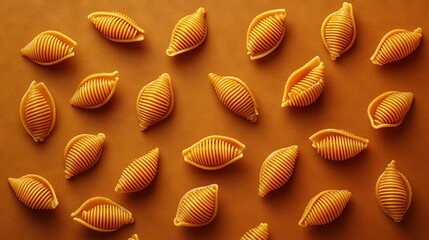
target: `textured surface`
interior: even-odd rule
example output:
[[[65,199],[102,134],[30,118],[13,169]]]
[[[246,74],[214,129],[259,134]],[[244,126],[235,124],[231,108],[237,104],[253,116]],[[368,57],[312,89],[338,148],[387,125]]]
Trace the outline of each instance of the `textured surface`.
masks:
[[[258,227],[253,228],[248,231],[242,236],[240,240],[267,240],[269,235],[268,226],[268,224],[266,223],[262,223],[257,226]]]
[[[119,42],[133,42],[140,41],[144,40],[144,30],[138,26],[136,22],[132,19],[124,14],[115,12],[95,12],[88,15],[88,19],[92,22],[97,29],[103,36],[112,41]]]

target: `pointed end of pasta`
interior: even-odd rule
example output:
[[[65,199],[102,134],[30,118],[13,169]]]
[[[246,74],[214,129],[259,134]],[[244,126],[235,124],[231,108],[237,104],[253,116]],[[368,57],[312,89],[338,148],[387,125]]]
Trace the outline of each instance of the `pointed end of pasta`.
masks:
[[[123,193],[124,192],[118,183],[115,187],[114,191],[118,193]]]
[[[106,139],[106,135],[103,133],[98,133],[97,137],[98,136],[99,137],[104,141]]]
[[[178,52],[170,48],[169,47],[166,51],[167,56],[173,57],[174,56],[178,54]]]
[[[54,209],[59,205],[59,202],[57,198],[54,198],[51,205],[51,208]]]
[[[415,29],[414,32],[420,34],[422,33],[422,28],[419,27]]]
[[[67,179],[69,179],[74,175],[71,173],[67,170],[65,170],[65,178]]]
[[[283,101],[282,99],[281,107],[284,108],[285,108],[289,106],[288,102],[285,98]]]
[[[298,223],[299,226],[303,227],[307,227],[307,222],[305,220],[305,216],[303,216]]]
[[[343,2],[342,7],[347,10],[351,8],[352,6],[352,4],[347,2]]]
[[[206,12],[205,8],[201,7],[197,9],[197,12],[201,14],[206,14]]]
[[[264,191],[262,187],[260,186],[258,191],[258,195],[261,197],[265,197],[267,193],[268,192]]]

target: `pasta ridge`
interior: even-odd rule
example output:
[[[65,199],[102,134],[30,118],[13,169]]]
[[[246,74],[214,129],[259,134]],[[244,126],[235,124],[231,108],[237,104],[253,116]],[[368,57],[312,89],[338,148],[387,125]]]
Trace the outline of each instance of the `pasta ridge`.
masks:
[[[269,236],[269,232],[268,225],[267,223],[261,223],[256,227],[251,229],[244,234],[240,239],[241,240],[267,240]]]

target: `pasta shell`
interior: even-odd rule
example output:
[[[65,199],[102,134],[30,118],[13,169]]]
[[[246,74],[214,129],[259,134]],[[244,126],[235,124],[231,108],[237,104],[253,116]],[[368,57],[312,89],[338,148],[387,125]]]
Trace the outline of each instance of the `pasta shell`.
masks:
[[[217,213],[218,207],[218,184],[211,184],[211,185],[195,188],[187,192],[181,199],[178,205],[176,216],[174,219],[175,226],[194,227],[198,227],[206,225],[210,223],[215,217]]]
[[[267,240],[269,236],[268,224],[266,223],[261,223],[256,227],[251,229],[243,235],[240,239],[241,240]]]
[[[293,172],[297,156],[298,156],[298,145],[294,145],[286,148],[279,149],[273,152],[267,157],[263,163],[260,171],[259,180],[259,196],[263,197],[270,192],[274,190],[278,189],[284,185],[288,181],[291,176]]]
[[[349,49],[354,43],[356,35],[356,27],[354,19],[352,4],[344,2],[341,8],[327,16],[322,25],[321,30],[321,36],[324,44],[329,53],[331,60],[335,60],[341,55]]]
[[[412,190],[408,180],[403,174],[396,169],[395,162],[393,159],[387,166],[386,170],[384,171],[378,179],[375,189],[376,196],[381,207],[388,216],[392,218],[396,222],[400,222],[407,211],[411,203],[412,197]]]
[[[325,66],[318,55],[311,60],[303,66],[292,73],[292,74],[288,79],[285,85],[284,92],[282,100],[281,107],[294,106],[302,107],[307,106],[315,102],[319,98],[323,91],[325,85],[324,70]]]
[[[116,42],[135,42],[144,40],[144,30],[138,26],[136,22],[132,19],[124,14],[116,12],[94,12],[88,15],[88,19],[94,24],[97,29],[103,36],[109,40]]]
[[[133,234],[130,238],[127,239],[129,240],[139,240],[139,238],[137,234]]]
[[[159,149],[155,148],[145,155],[141,157],[136,159],[127,166],[122,173],[120,178],[115,188],[115,191],[120,193],[127,192],[136,192],[141,190],[145,188],[152,182],[155,177],[157,173],[159,157]]]
[[[8,178],[8,182],[14,191],[18,199],[26,206],[32,209],[55,209],[59,203],[54,190],[51,184],[44,178],[38,175],[33,174],[29,174],[18,178]]]
[[[171,81],[170,77],[167,73],[163,73],[162,75],[142,88],[138,95],[136,103],[136,108],[139,126],[142,131],[162,120],[168,117],[172,111],[174,106],[174,95]]]
[[[93,74],[89,76],[82,80],[73,96],[70,101],[70,104],[77,107],[88,109],[93,109],[98,108],[106,104],[111,98],[115,92],[118,80],[119,80],[118,71],[115,71],[111,73],[99,73]]]
[[[357,155],[363,150],[367,148],[369,140],[355,135],[351,133],[344,130],[332,129],[324,129],[312,135],[309,139],[313,142],[312,145],[317,151],[320,156],[328,160],[337,161],[349,159]]]
[[[403,121],[407,113],[411,107],[413,100],[413,93],[409,92],[388,91],[388,92],[383,93],[374,99],[369,105],[367,111],[372,127],[376,129],[387,127],[396,127],[400,125]]]
[[[258,105],[252,92],[248,86],[241,80],[235,77],[229,76],[222,76],[213,73],[209,73],[208,76],[220,101],[225,105],[225,107],[236,114],[249,120],[252,122],[256,122],[259,114],[258,109]]]
[[[29,59],[34,62],[41,65],[52,65],[58,63],[75,55],[74,48],[77,44],[73,39],[60,32],[50,30],[39,33],[30,43],[28,43],[25,47],[21,49],[21,54]]]
[[[200,140],[188,148],[182,151],[182,154],[184,158],[184,161],[196,167],[206,170],[215,170],[220,169],[242,158],[245,145],[233,138],[217,135],[213,135],[204,138]]]
[[[171,57],[191,50],[197,47],[203,43],[206,37],[207,33],[208,26],[206,18],[206,10],[201,7],[195,12],[180,19],[172,31],[170,43],[166,51],[166,54]]]
[[[89,199],[80,206],[75,212],[71,213],[73,220],[93,230],[101,232],[110,232],[115,231],[127,224],[130,224],[134,222],[134,218],[131,212],[125,208],[111,200],[107,198],[103,197],[94,197]]]
[[[371,60],[373,64],[379,65],[383,65],[389,63],[398,61],[406,57],[412,53],[419,46],[422,35],[422,29],[419,27],[412,32],[407,30],[401,29],[396,29],[389,32],[382,38],[370,60]]]
[[[267,11],[258,15],[253,19],[248,28],[246,40],[247,50],[248,50],[247,54],[250,55],[250,59],[253,60],[258,59],[264,57],[269,54],[277,48],[281,42],[284,36],[285,32],[285,25],[286,9],[276,9],[274,10]]]
[[[344,209],[350,199],[352,195],[348,190],[326,190],[321,192],[312,198],[307,205],[301,218],[299,222],[299,226],[305,227],[308,225],[324,225],[329,223],[333,221],[338,218]]]
[[[43,141],[50,133],[53,129],[55,124],[56,118],[56,109],[54,100],[50,92],[46,86],[43,82],[39,82],[33,81],[30,85],[27,91],[24,95],[21,101],[20,106],[20,118],[23,125],[24,129],[28,132],[35,142]]]
[[[76,175],[89,169],[96,164],[101,155],[103,149],[104,143],[106,137],[102,132],[97,135],[85,134],[81,134],[76,136],[69,141],[65,148],[64,154],[65,164],[65,178],[68,179]]]

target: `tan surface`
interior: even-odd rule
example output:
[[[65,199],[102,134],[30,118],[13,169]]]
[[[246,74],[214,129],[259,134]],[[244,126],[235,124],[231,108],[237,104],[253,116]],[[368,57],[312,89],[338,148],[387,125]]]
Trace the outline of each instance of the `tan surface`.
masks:
[[[331,61],[320,37],[320,26],[327,15],[341,7],[342,1],[138,1],[131,3],[107,1],[81,1],[79,5],[72,2],[35,1],[4,1],[0,10],[1,47],[0,67],[3,81],[0,90],[2,110],[0,121],[1,197],[0,238],[5,239],[126,239],[135,232],[145,239],[238,239],[247,231],[262,222],[269,223],[270,239],[421,239],[428,234],[429,194],[427,187],[429,167],[427,160],[429,141],[429,110],[427,68],[429,60],[427,11],[429,7],[428,1],[399,2],[375,1],[353,1],[357,32],[355,45],[335,62]],[[50,136],[42,143],[35,143],[23,128],[19,119],[19,102],[32,80],[43,81],[51,91],[57,105],[57,122]],[[245,143],[244,158],[219,171],[203,171],[184,162],[180,152],[205,136],[214,134],[227,135]],[[319,100],[309,107],[284,109],[280,107],[284,84],[291,73],[317,55],[326,63],[326,88]],[[175,107],[170,117],[142,133],[138,127],[135,106],[137,94],[144,85],[158,77],[164,71],[171,75],[175,96]],[[258,61],[250,61],[246,53],[245,37],[249,22],[262,11],[284,7],[287,12],[285,37],[281,45],[269,56]],[[93,196],[108,197],[132,211],[136,222],[113,233],[94,232],[73,221],[70,216],[84,201]],[[205,227],[192,229],[173,226],[173,221],[179,200],[187,190],[212,183],[219,183],[219,212],[213,222]],[[377,179],[392,159],[396,160],[398,169],[409,179],[413,192],[411,207],[401,223],[394,223],[378,205],[374,190]],[[229,112],[218,100],[207,76],[209,72],[239,77],[252,89],[260,108],[258,123],[252,123]],[[320,158],[307,138],[317,131],[328,127],[345,129],[370,140],[369,147],[354,159],[336,163]],[[21,56],[19,51],[38,33],[50,29],[61,31],[77,41],[76,56],[54,66],[40,66]],[[64,178],[63,150],[68,141],[77,134],[104,132],[107,137],[104,151],[97,165],[89,171],[70,180]],[[370,124],[365,110],[372,99],[386,90],[412,91],[416,100],[403,123],[399,128],[374,130]],[[330,188],[350,190],[353,195],[349,204],[335,223],[321,227],[300,228],[298,222],[309,199],[319,192]],[[294,144],[299,145],[299,153],[294,173],[285,187],[262,198],[258,196],[258,174],[263,161],[272,151]],[[209,26],[206,42],[191,52],[172,58],[165,56],[172,28],[180,18],[195,11],[200,6],[206,7]],[[84,110],[70,106],[69,101],[80,81],[91,73],[119,71],[120,78],[116,92],[108,104],[98,110]],[[29,173],[39,174],[53,183],[60,205],[53,211],[32,211],[19,202],[7,182],[7,177],[19,177]],[[412,29],[423,27],[423,38],[420,46],[412,55],[400,62],[380,67],[372,64],[369,59],[383,35],[394,28]],[[133,44],[119,44],[106,40],[85,17],[93,11],[120,11],[132,17],[145,31],[145,41]],[[160,148],[159,174],[148,188],[136,194],[118,194],[113,190],[123,169],[134,159],[155,148]]]

